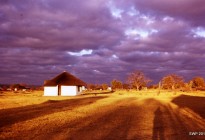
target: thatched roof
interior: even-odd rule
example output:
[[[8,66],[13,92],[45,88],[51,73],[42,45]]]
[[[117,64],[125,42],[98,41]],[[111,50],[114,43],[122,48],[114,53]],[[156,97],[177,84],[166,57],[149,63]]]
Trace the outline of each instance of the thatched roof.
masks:
[[[54,79],[49,80],[45,80],[44,82],[44,86],[50,86],[65,85],[70,85],[81,86],[85,86],[86,84],[86,83],[76,77],[71,74],[67,72],[64,72],[60,74],[53,78]]]

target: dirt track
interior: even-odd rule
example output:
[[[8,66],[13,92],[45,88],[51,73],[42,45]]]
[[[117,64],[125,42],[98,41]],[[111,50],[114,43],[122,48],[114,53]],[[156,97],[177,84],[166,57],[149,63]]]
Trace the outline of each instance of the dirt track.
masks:
[[[125,139],[136,140],[188,140],[205,139],[205,134],[202,136],[193,136],[189,135],[189,132],[205,132],[205,120],[204,116],[205,112],[200,110],[205,108],[204,97],[194,100],[203,101],[197,106],[195,102],[192,109],[191,103],[189,97],[183,95],[174,99],[171,99],[167,97],[162,98],[156,97],[140,97],[132,95],[115,95],[105,96],[101,95],[99,96],[87,96],[80,98],[57,101],[52,100],[38,105],[34,105],[8,109],[0,110],[0,139],[43,139],[47,138],[52,139],[61,139],[82,140],[100,139],[105,140],[109,139],[114,140],[123,140]]]

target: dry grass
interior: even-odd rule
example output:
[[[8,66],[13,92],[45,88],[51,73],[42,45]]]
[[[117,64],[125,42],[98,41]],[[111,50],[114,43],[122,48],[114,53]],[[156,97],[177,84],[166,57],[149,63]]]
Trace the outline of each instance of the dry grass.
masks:
[[[203,92],[197,93],[187,93],[179,92],[175,93],[168,91],[161,91],[159,95],[157,90],[149,90],[147,91],[117,91],[113,93],[107,92],[97,92],[87,93],[84,95],[73,97],[42,97],[42,91],[37,91],[30,93],[3,93],[0,97],[0,139],[71,139],[83,139],[87,140],[96,139],[138,139],[146,140],[150,139],[154,140],[161,139],[179,140],[196,139],[205,139],[205,136],[190,136],[189,131],[205,132],[205,95]]]

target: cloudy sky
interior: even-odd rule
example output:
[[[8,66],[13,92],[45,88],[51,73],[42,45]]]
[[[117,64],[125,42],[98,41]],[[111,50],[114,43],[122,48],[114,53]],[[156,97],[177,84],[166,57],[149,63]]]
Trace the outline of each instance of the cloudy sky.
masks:
[[[113,78],[125,81],[127,74],[135,70],[140,70],[156,82],[167,74],[174,73],[184,76],[185,80],[189,80],[195,76],[201,76],[205,78],[205,0],[105,0],[8,0],[0,0],[0,83],[24,83],[41,85],[45,79],[50,79],[65,70],[75,75],[88,83],[109,83]]]

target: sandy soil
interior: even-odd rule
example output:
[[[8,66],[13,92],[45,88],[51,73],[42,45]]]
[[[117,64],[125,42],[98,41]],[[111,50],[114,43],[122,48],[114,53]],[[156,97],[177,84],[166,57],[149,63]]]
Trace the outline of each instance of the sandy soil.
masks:
[[[161,93],[160,95],[147,93],[148,92],[134,93],[117,92],[110,94],[86,95],[74,97],[42,97],[42,93],[22,94],[18,95],[14,94],[5,94],[0,96],[0,139],[34,139],[39,140],[47,138],[57,140],[61,139],[70,140],[100,140],[98,139],[107,140],[189,140],[205,139],[205,97],[201,96],[195,96],[179,94],[174,95],[169,93]]]

